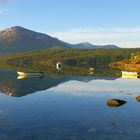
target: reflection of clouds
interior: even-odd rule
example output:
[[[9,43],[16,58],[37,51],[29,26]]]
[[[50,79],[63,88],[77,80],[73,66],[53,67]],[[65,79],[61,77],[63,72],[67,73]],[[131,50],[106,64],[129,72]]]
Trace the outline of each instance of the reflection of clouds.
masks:
[[[3,116],[8,115],[12,112],[7,108],[5,109],[0,109],[0,118]]]
[[[69,94],[77,96],[109,96],[127,96],[125,95],[129,96],[134,97],[139,94],[140,94],[140,89],[139,84],[140,86],[140,80],[138,79],[121,79],[121,78],[119,79],[110,81],[106,80],[92,80],[91,82],[87,83],[76,81],[71,81],[61,84],[54,88],[49,89],[49,91],[61,94]]]
[[[1,108],[0,110],[0,115],[3,114],[4,114],[4,112]]]

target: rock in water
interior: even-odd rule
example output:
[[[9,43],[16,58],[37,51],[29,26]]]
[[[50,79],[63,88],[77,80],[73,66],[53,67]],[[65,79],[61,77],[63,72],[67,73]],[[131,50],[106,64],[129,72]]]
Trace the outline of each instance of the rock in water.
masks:
[[[140,96],[138,96],[135,98],[139,103],[140,101]]]
[[[126,103],[126,101],[117,99],[110,99],[108,100],[107,101],[107,105],[111,107],[117,107],[121,106]]]

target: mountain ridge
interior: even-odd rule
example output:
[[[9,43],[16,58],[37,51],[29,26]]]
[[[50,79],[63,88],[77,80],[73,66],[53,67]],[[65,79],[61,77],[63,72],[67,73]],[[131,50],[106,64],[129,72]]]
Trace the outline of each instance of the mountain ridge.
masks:
[[[15,27],[8,28],[4,30],[0,31],[0,52],[1,54],[10,53],[14,53],[21,52],[38,50],[43,49],[47,49],[56,47],[63,48],[69,48],[86,49],[90,49],[103,48],[107,49],[108,48],[115,48],[115,49],[119,48],[118,46],[114,45],[93,45],[87,42],[83,42],[78,44],[71,44],[60,40],[44,33],[40,33],[35,31],[18,26],[13,26]]]
[[[120,48],[117,46],[112,44],[108,45],[94,45],[88,42],[83,42],[76,45],[80,46],[78,47],[84,48],[85,46],[89,49],[92,48],[90,49],[96,48],[96,49],[100,48],[104,48],[104,49],[108,48],[112,49],[110,48],[115,49]]]

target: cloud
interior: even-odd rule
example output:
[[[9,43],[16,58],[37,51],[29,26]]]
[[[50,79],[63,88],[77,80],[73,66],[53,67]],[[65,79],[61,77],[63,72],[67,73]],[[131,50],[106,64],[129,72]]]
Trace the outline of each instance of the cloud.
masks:
[[[0,15],[7,14],[8,14],[10,10],[8,9],[0,9]]]
[[[122,46],[122,45],[126,45],[126,47],[140,47],[140,27],[121,28],[120,28],[115,27],[113,28],[77,28],[61,32],[57,32],[50,34],[56,37],[65,41],[67,41],[71,43],[77,43],[86,41],[86,42],[88,41],[94,44],[116,44]],[[135,46],[136,45],[138,46]]]

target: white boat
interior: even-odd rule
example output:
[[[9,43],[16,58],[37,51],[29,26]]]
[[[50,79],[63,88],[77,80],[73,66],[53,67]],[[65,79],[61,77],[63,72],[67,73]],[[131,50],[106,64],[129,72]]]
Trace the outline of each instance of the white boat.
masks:
[[[27,76],[27,73],[23,72],[21,72],[17,71],[17,74],[21,76]]]
[[[43,72],[30,73],[28,73],[17,71],[17,74],[21,76],[29,76],[32,75],[30,76],[34,75],[32,76],[37,75],[43,75]]]
[[[123,71],[122,72],[122,78],[138,78],[138,73],[136,72]]]

